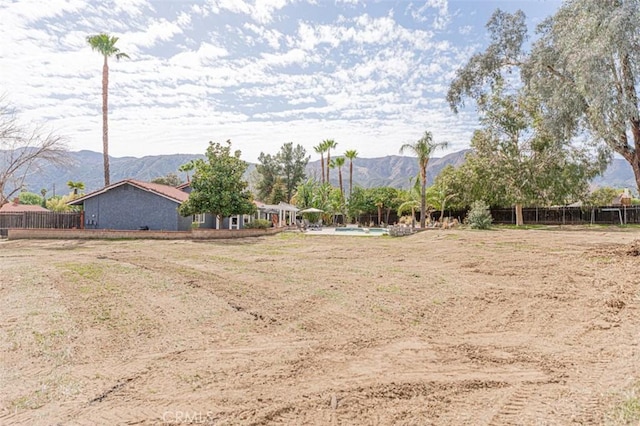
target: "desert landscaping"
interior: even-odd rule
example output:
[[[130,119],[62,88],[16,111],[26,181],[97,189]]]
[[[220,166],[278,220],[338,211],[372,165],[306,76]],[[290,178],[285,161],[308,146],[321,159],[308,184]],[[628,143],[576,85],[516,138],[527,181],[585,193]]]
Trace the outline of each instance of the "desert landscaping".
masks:
[[[636,424],[640,418],[640,233],[637,229],[596,228],[536,230],[430,230],[402,238],[333,236],[292,233],[225,241],[77,240],[0,240],[0,424],[49,425],[55,424],[228,425],[308,424],[355,425],[537,425]]]

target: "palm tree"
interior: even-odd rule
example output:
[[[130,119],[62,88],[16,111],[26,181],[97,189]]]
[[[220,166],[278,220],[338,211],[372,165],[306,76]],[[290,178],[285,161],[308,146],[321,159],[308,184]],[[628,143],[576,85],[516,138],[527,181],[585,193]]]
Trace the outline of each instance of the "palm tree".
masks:
[[[324,141],[315,146],[314,148],[315,152],[320,154],[321,158],[320,165],[321,163],[321,171],[322,177],[321,179],[322,183],[325,183],[325,166],[323,153],[327,151],[327,149],[325,144]]]
[[[426,171],[430,157],[433,151],[438,148],[445,148],[448,146],[448,142],[436,143],[434,142],[431,132],[425,131],[424,136],[414,143],[403,144],[400,148],[400,153],[403,153],[408,150],[417,156],[420,171],[421,191],[421,228],[425,228],[426,218]]]
[[[358,154],[356,150],[347,150],[344,155],[350,160],[349,169],[349,196],[350,198],[352,193],[353,169],[353,161],[357,156]]]
[[[109,75],[108,58],[113,55],[117,60],[130,57],[125,53],[121,52],[115,45],[119,38],[103,33],[95,35],[89,36],[86,39],[93,51],[97,51],[104,57],[102,80],[102,99],[103,103],[102,107],[103,117],[103,152],[104,174],[105,186],[110,185],[110,174],[108,148],[108,87]]]
[[[398,216],[402,216],[405,210],[411,210],[412,224],[412,228],[415,228],[415,211],[421,207],[420,184],[419,180],[417,176],[414,182],[414,178],[410,178],[410,188],[408,191],[404,191],[402,203],[398,206],[397,211]]]
[[[77,196],[79,190],[83,190],[85,189],[85,185],[83,182],[79,181],[75,182],[73,181],[69,181],[68,180],[67,185],[71,191],[72,189],[74,197],[75,196]]]
[[[330,166],[329,166],[331,162],[330,153],[331,149],[335,149],[337,145],[337,143],[332,139],[327,139],[323,141],[323,143],[326,147],[327,157],[327,167],[326,171],[327,175],[326,182],[330,184]]]
[[[337,167],[338,168],[339,178],[339,186],[341,195],[341,199],[344,200],[343,180],[342,177],[342,167],[344,166],[345,162],[345,157],[336,157],[334,163],[336,168]]]

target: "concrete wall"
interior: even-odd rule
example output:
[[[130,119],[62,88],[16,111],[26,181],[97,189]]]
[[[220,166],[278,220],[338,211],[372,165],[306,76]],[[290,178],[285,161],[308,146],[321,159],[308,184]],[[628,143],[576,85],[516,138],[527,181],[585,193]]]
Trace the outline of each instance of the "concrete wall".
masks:
[[[137,230],[141,227],[146,226],[151,230],[184,231],[190,230],[192,217],[182,217],[177,213],[178,203],[163,197],[140,189],[128,184],[125,184],[95,196],[84,201],[85,221],[85,229]]]
[[[282,232],[285,228],[270,228],[265,230],[259,229],[225,230],[197,229],[187,232],[120,230],[96,230],[48,229],[8,229],[8,240],[25,239],[165,239],[169,240],[188,239],[208,240],[211,239],[227,239],[253,237],[272,235]]]

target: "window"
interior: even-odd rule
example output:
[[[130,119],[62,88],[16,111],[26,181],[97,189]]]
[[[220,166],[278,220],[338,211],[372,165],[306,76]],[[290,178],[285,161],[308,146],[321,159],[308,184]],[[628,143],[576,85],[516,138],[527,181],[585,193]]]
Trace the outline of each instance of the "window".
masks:
[[[197,215],[193,215],[193,223],[197,223],[201,224],[205,223],[205,214],[195,214]]]

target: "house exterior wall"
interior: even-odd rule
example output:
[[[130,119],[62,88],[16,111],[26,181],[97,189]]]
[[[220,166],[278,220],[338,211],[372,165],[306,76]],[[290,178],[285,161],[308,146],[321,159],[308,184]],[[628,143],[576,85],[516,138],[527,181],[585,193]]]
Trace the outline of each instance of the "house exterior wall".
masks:
[[[124,184],[101,194],[95,196],[84,201],[85,221],[85,229],[94,229],[135,230],[145,226],[152,230],[186,231],[191,229],[191,217],[182,217],[177,213],[178,203],[158,195],[147,192],[128,184]]]
[[[217,223],[216,217],[209,213],[205,213],[205,220],[204,222],[199,224],[197,228],[204,229],[216,229],[216,221]],[[193,191],[190,185],[180,189],[184,192],[189,194]]]
[[[231,221],[234,221],[234,225],[233,229],[243,229],[245,227],[244,224],[244,217],[250,218],[249,217],[248,215],[235,215],[231,217],[227,217],[223,218],[221,225],[221,229],[231,229],[233,228],[230,228]]]

